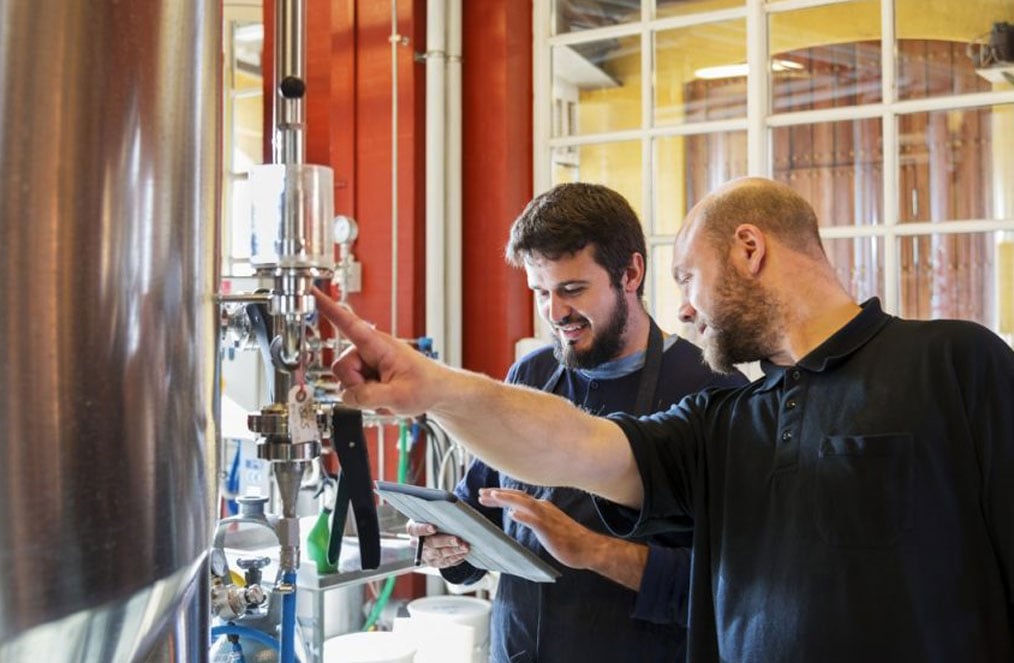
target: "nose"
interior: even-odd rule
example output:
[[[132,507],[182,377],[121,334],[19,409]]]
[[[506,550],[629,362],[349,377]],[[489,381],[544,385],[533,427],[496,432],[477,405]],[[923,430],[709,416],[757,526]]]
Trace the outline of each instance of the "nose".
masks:
[[[545,303],[547,318],[552,322],[558,324],[567,318],[571,312],[571,307],[564,303],[560,298],[553,294],[549,294]]]
[[[689,300],[684,299],[681,303],[677,311],[680,321],[684,323],[691,323],[695,320],[697,312],[695,308],[690,304]]]

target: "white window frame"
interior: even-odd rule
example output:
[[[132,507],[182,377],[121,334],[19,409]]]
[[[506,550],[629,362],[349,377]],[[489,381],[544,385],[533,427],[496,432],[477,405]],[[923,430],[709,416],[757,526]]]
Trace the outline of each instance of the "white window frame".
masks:
[[[658,137],[741,130],[747,130],[748,175],[771,177],[772,169],[770,138],[772,128],[821,122],[873,118],[881,119],[883,147],[883,206],[881,223],[856,226],[821,227],[821,236],[827,239],[881,238],[883,242],[883,292],[879,293],[886,312],[897,312],[900,304],[899,239],[912,235],[991,232],[1014,232],[1014,218],[898,223],[899,155],[898,116],[906,114],[942,110],[957,110],[1014,103],[1014,90],[976,93],[899,101],[895,95],[895,0],[881,0],[881,50],[882,102],[846,107],[776,114],[770,113],[771,76],[750,75],[747,79],[747,113],[746,118],[653,127],[653,77],[654,59],[653,34],[660,30],[745,18],[747,30],[747,61],[749,72],[766,71],[768,56],[768,17],[774,14],[842,3],[852,0],[749,0],[741,7],[654,20],[654,0],[641,0],[641,21],[552,36],[553,0],[533,0],[534,189],[537,194],[552,186],[551,158],[555,148],[638,139],[642,147],[642,212],[650,254],[669,246],[674,236],[655,234],[655,173],[651,140]],[[554,47],[641,34],[642,121],[639,129],[555,138],[551,135],[552,89],[551,54]],[[653,279],[647,281],[645,295],[650,312],[658,305]]]

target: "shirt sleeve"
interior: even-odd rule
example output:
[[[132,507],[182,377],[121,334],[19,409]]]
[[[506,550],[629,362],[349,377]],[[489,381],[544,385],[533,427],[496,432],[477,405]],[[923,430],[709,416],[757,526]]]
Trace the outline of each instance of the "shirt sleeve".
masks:
[[[673,531],[690,531],[693,527],[693,499],[696,475],[698,471],[698,450],[695,433],[698,426],[690,421],[698,417],[695,399],[705,399],[708,393],[702,392],[693,397],[688,397],[667,411],[639,418],[619,413],[609,415],[609,419],[618,424],[628,439],[643,486],[643,501],[640,509],[631,509],[611,502],[598,496],[593,496],[595,505],[607,529],[613,534],[620,537],[648,536]]]
[[[689,548],[674,548],[648,544],[649,552],[640,587],[638,591],[631,617],[637,619],[659,624],[675,623],[685,628],[687,624],[687,607],[688,601],[691,557]]]

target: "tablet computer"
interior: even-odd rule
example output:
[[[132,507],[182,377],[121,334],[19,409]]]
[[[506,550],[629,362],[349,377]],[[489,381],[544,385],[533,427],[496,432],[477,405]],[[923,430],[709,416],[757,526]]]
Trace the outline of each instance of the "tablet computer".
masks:
[[[375,484],[377,493],[404,515],[418,522],[426,522],[434,524],[439,532],[457,536],[469,543],[470,551],[465,560],[475,567],[514,575],[536,582],[553,582],[561,575],[557,569],[517,542],[470,505],[462,501],[453,493],[443,490],[377,480]]]

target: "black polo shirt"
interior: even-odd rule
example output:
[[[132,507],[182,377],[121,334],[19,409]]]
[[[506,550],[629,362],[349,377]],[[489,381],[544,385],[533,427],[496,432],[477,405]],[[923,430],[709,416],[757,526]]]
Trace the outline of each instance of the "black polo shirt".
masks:
[[[679,526],[689,514],[694,523],[689,660],[750,662],[853,661],[1014,661],[1014,352],[1000,338],[974,323],[959,321],[908,321],[884,314],[875,298],[863,305],[863,312],[793,367],[765,366],[765,376],[744,388],[714,390],[691,396],[667,412],[640,419],[613,414],[628,437],[642,477],[645,499],[640,513],[598,500],[600,513],[616,534],[643,535]]]

